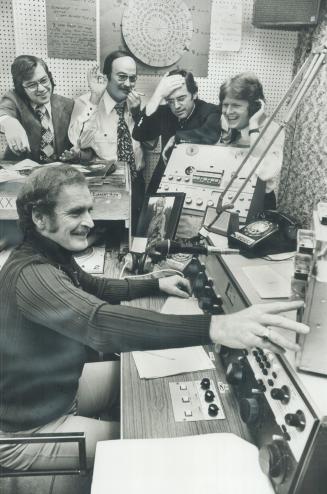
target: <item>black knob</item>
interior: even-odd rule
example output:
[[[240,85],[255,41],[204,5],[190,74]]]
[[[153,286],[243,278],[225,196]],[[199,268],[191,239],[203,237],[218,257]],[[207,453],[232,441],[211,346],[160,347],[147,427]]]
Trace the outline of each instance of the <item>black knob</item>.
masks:
[[[242,362],[238,361],[239,362],[233,362],[228,365],[226,372],[226,378],[228,383],[231,384],[237,385],[242,384],[245,380],[245,371],[244,366]]]
[[[245,398],[241,399],[239,404],[241,417],[244,423],[249,424],[253,424],[257,422],[260,414],[259,404],[257,399],[255,398]]]
[[[304,414],[303,411],[299,410],[295,413],[289,413],[285,415],[285,421],[288,426],[291,426],[296,428],[300,431],[304,431],[306,424],[306,419]]]
[[[212,390],[207,390],[205,393],[204,397],[206,402],[211,402],[213,401],[215,396]]]
[[[203,293],[199,301],[199,305],[202,310],[205,311],[211,311],[213,307],[213,294],[212,290],[209,286],[205,285],[203,289]]]
[[[289,402],[290,398],[290,391],[288,387],[284,385],[280,388],[273,388],[271,391],[271,396],[274,400],[278,400],[282,402],[280,403],[286,404]]]
[[[192,287],[193,291],[194,294],[196,298],[200,298],[204,293],[204,289],[206,281],[205,275],[203,271],[199,272],[195,279]]]
[[[209,389],[210,387],[210,379],[205,377],[205,378],[202,379],[200,384],[202,389]]]
[[[259,460],[260,466],[262,470],[265,474],[270,476],[274,479],[274,483],[278,484],[282,484],[286,478],[288,467],[289,457],[287,444],[284,440],[280,439],[279,440],[275,440],[271,443],[262,447],[259,452]]]
[[[197,275],[201,269],[201,266],[197,258],[195,257],[194,256],[186,267],[185,267],[183,272],[185,277],[191,280],[195,279]]]
[[[208,407],[208,414],[211,416],[217,416],[219,411],[219,407],[214,403],[211,403]]]

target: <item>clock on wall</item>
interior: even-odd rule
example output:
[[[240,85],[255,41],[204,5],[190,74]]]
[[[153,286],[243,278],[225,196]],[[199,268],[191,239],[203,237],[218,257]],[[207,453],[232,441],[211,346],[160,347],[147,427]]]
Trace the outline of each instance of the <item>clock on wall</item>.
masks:
[[[130,0],[122,15],[122,32],[124,40],[129,49],[135,57],[145,64],[154,67],[166,67],[174,64],[189,50],[193,34],[193,28],[192,15],[184,1],[178,0]]]

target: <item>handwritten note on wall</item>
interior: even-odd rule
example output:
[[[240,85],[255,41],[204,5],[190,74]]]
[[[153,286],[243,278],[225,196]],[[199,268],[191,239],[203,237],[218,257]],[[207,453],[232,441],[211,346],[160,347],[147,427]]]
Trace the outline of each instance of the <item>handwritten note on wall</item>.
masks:
[[[211,22],[211,49],[218,51],[239,51],[241,46],[242,32],[242,0],[216,0],[213,4]]]
[[[48,49],[48,56],[54,58],[89,60],[96,60],[96,0],[46,0],[46,9]]]

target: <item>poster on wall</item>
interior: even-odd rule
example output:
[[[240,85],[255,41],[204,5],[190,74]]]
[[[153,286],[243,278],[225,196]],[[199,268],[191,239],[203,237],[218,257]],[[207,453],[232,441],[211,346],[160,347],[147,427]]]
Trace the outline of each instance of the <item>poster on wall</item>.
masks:
[[[242,0],[216,0],[212,9],[211,28],[211,49],[218,51],[239,51],[241,47],[242,35]]]
[[[162,74],[176,67],[183,68],[192,72],[196,76],[207,76],[210,34],[211,0],[161,0],[100,0],[100,61],[102,66],[105,58],[111,51],[119,49],[127,50],[138,60],[139,74],[147,75]]]
[[[53,58],[87,60],[96,60],[96,0],[58,0],[46,0],[47,45],[48,49],[48,57]]]

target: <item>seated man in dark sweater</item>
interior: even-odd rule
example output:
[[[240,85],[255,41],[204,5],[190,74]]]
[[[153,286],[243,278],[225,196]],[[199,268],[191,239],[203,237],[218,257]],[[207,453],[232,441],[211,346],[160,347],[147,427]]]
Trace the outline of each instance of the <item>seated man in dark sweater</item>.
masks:
[[[153,173],[148,189],[149,194],[156,192],[165,169],[168,158],[175,143],[186,142],[201,144],[213,144],[217,142],[220,136],[220,111],[218,106],[198,99],[198,89],[192,73],[184,70],[173,70],[162,78],[145,108],[140,114],[138,122],[134,127],[133,136],[134,140],[145,141],[152,140],[161,136],[162,155]]]
[[[213,342],[237,348],[260,346],[278,351],[276,344],[295,350],[299,347],[269,327],[275,326],[302,333],[308,332],[307,326],[283,317],[279,312],[295,309],[301,306],[301,302],[280,303],[254,306],[239,313],[224,316],[196,315],[170,315],[119,305],[120,301],[162,292],[187,298],[190,287],[188,281],[179,276],[146,280],[117,280],[93,277],[79,268],[74,259],[73,254],[86,248],[88,235],[93,226],[91,215],[92,198],[83,175],[68,164],[55,167],[40,167],[31,174],[21,189],[17,199],[17,209],[25,240],[11,254],[0,272],[0,360],[1,364],[0,385],[0,431],[15,436],[25,433],[71,432],[85,431],[88,466],[92,466],[97,441],[119,438],[119,423],[93,418],[117,402],[119,394],[119,365],[118,361],[86,363],[87,348],[105,352],[158,349],[206,344]],[[9,468],[24,469],[75,467],[79,456],[71,443],[64,443],[60,445],[36,444],[0,446],[0,464]]]

